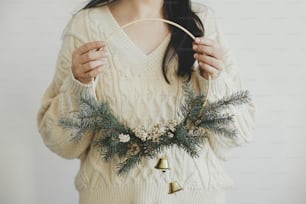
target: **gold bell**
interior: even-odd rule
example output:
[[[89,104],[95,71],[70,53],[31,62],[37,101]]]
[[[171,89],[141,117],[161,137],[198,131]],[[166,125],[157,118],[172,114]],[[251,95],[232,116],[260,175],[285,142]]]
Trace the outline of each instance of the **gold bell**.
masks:
[[[167,169],[170,169],[169,166],[167,158],[164,156],[161,158],[160,158],[156,166],[155,167],[156,169],[160,169],[164,172],[166,172]]]
[[[179,182],[174,181],[170,183],[170,187],[169,192],[168,194],[172,194],[182,190],[184,189],[177,183]]]

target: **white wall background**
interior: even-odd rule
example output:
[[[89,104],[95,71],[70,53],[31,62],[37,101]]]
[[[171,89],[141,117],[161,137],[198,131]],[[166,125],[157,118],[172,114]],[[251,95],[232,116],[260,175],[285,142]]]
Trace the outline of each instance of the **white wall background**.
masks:
[[[219,22],[240,65],[243,79],[253,95],[257,108],[257,123],[254,142],[233,150],[230,162],[226,162],[226,168],[235,180],[235,186],[228,194],[228,204],[306,204],[306,124],[306,70],[306,28],[306,2],[302,0],[228,0],[226,1],[204,1],[216,10]],[[0,153],[0,204],[59,204],[78,203],[78,195],[74,187],[73,181],[79,167],[78,160],[65,160],[50,152],[43,144],[36,127],[36,116],[42,95],[53,76],[56,57],[60,44],[60,35],[73,10],[80,7],[82,0],[0,0],[0,64],[1,68],[0,81],[0,120],[1,130]]]

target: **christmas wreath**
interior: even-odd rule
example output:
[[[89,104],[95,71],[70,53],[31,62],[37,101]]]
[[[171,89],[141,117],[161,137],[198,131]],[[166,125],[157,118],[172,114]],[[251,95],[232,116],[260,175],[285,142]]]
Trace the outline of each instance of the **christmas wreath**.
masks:
[[[126,126],[114,116],[107,102],[98,102],[92,95],[81,95],[79,111],[71,113],[70,117],[59,119],[59,125],[63,127],[71,130],[71,137],[72,141],[77,142],[81,139],[84,133],[93,133],[95,136],[92,142],[106,162],[117,155],[123,162],[118,163],[118,175],[124,175],[139,164],[143,158],[154,158],[162,149],[176,145],[180,148],[184,149],[191,157],[198,157],[200,148],[204,144],[206,136],[211,132],[219,136],[223,136],[232,138],[237,136],[237,130],[234,126],[234,115],[221,112],[230,105],[241,105],[247,103],[251,100],[248,90],[236,92],[217,101],[209,103],[204,108],[203,106],[206,96],[203,94],[196,95],[192,89],[190,83],[184,83],[183,88],[186,98],[181,108],[181,112],[183,116],[180,121],[170,121],[166,124],[158,124],[154,125],[150,132],[141,127],[133,129]]]
[[[106,162],[117,156],[124,161],[118,164],[118,175],[124,175],[139,164],[143,158],[153,158],[165,148],[175,145],[183,149],[192,157],[198,157],[200,148],[204,143],[206,138],[210,132],[217,135],[233,138],[237,136],[237,130],[234,126],[234,115],[221,112],[231,105],[241,105],[247,103],[251,100],[248,90],[242,91],[238,91],[209,104],[207,98],[209,91],[207,92],[207,96],[203,94],[196,95],[192,89],[189,81],[182,85],[186,98],[181,108],[182,118],[180,121],[168,121],[167,124],[155,124],[150,131],[146,131],[143,127],[139,127],[132,129],[126,126],[114,116],[109,105],[106,101],[99,103],[94,96],[84,94],[80,96],[80,107],[78,112],[71,113],[70,117],[59,119],[59,125],[63,127],[71,130],[71,140],[77,143],[85,133],[91,133],[95,136],[92,143],[101,154],[102,157]],[[105,41],[107,43],[115,33],[129,26],[139,22],[148,21],[160,21],[176,27],[182,30],[194,40],[195,36],[185,28],[174,22],[164,19],[152,18],[144,19],[140,19],[130,22],[111,33]],[[208,90],[210,90],[210,84],[211,78],[209,78],[209,85]]]

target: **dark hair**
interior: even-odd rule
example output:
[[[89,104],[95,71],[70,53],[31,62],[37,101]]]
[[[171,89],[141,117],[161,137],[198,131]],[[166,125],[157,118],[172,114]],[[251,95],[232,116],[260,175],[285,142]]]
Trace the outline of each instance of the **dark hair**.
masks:
[[[167,47],[165,57],[164,55],[162,69],[164,77],[167,83],[170,84],[170,83],[167,77],[167,65],[177,54],[178,60],[178,66],[177,75],[180,77],[187,78],[188,82],[191,79],[192,67],[195,61],[193,56],[194,52],[192,48],[192,40],[186,33],[175,27],[171,26],[170,28],[171,34],[171,39]],[[204,36],[204,27],[199,17],[192,11],[191,6],[191,0],[164,0],[163,13],[166,19],[175,22],[189,30],[194,36]],[[86,9],[106,5],[116,0],[92,0],[82,9]]]

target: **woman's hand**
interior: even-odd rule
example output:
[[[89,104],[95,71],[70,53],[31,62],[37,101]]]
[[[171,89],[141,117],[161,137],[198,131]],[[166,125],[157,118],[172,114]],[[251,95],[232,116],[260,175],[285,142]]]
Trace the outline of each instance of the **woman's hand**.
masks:
[[[81,82],[85,84],[89,83],[101,72],[103,68],[106,63],[106,59],[105,59],[108,55],[108,53],[106,49],[105,43],[101,41],[94,41],[96,42],[92,42],[86,43],[73,51],[72,56],[72,72],[75,78],[76,79]]]
[[[202,37],[197,37],[193,43],[193,49],[196,53],[195,52],[194,57],[199,63],[200,73],[202,77],[208,80],[208,75],[210,74],[212,79],[213,79],[217,78],[224,68],[224,61],[223,63],[224,52],[222,48],[216,41]]]

